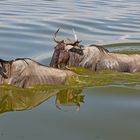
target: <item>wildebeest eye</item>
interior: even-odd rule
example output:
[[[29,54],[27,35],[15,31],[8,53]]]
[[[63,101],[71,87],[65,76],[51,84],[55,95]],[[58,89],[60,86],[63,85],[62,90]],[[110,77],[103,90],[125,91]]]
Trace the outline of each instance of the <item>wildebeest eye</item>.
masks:
[[[79,52],[80,55],[83,55],[83,50],[80,49]]]

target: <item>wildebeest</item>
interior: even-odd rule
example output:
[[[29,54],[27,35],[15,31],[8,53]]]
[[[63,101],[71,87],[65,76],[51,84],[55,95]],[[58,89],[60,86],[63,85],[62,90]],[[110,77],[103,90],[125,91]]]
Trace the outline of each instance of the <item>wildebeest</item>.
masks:
[[[140,55],[138,54],[122,54],[110,52],[106,49],[101,46],[95,45],[90,45],[86,46],[80,45],[80,40],[79,42],[76,35],[74,32],[75,40],[74,42],[68,42],[67,40],[63,40],[59,41],[56,39],[56,34],[57,34],[59,30],[59,28],[55,34],[55,35],[54,39],[57,44],[54,51],[50,64],[51,67],[56,67],[61,68],[66,66],[66,65],[74,67],[80,67],[85,68],[96,71],[99,70],[114,70],[122,72],[136,72],[140,71]]]
[[[17,59],[8,61],[0,59],[0,84],[8,84],[15,85],[21,87],[30,87],[36,85],[56,84],[65,84],[65,83],[69,77],[77,76],[76,75],[76,74],[70,71],[66,70],[62,70],[54,68],[52,68],[42,65],[35,61],[28,58],[21,58]]]

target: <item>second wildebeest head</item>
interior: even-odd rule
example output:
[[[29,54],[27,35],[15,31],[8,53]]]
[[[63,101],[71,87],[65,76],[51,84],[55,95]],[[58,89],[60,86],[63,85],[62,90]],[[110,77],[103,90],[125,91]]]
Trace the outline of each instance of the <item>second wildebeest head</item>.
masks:
[[[12,59],[11,61],[7,61],[2,59],[0,59],[0,76],[1,76],[5,79],[9,78],[8,77],[8,73],[7,69],[9,69],[11,62],[12,64]]]
[[[54,40],[57,44],[54,49],[54,51],[53,55],[51,59],[50,66],[52,67],[59,68],[57,67],[61,68],[67,65],[70,55],[70,53],[74,52],[74,53],[79,55],[83,55],[83,50],[81,44],[80,46],[80,41],[78,41],[77,37],[74,31],[73,30],[74,34],[75,41],[65,40],[58,41],[56,38],[56,36],[59,31],[59,29],[58,29],[55,34],[54,39]]]

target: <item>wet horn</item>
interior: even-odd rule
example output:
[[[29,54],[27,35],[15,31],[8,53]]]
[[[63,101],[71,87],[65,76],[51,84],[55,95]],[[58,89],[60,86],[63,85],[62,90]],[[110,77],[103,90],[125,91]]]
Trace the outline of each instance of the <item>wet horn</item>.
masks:
[[[57,43],[61,42],[56,39],[57,32],[58,33],[60,29],[61,28],[57,28],[59,29],[55,32],[54,37],[55,38],[53,38],[56,43]]]

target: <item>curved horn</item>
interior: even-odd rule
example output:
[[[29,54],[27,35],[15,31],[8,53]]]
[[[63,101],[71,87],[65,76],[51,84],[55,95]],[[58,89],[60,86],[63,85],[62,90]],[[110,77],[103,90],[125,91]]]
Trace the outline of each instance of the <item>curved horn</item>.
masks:
[[[73,28],[74,39],[75,37],[75,42],[79,41],[78,40],[77,36],[74,29]]]
[[[56,43],[57,43],[61,42],[56,39],[57,32],[58,33],[60,29],[61,28],[57,28],[59,29],[55,32],[54,37],[55,38],[53,38]]]

